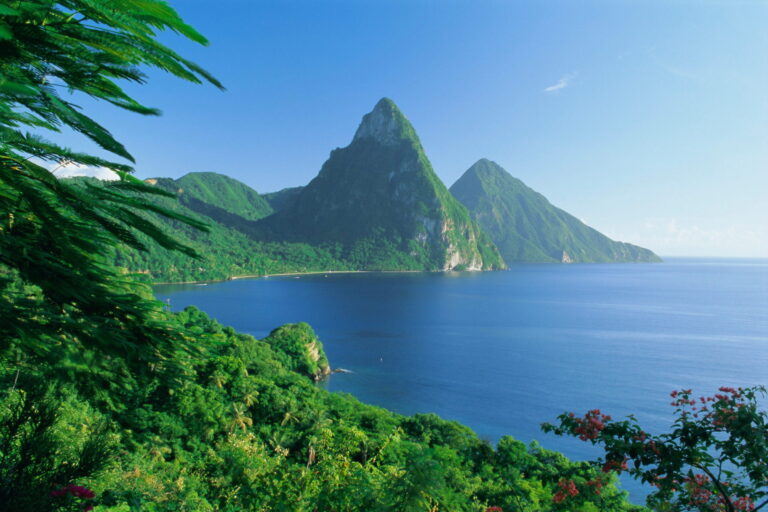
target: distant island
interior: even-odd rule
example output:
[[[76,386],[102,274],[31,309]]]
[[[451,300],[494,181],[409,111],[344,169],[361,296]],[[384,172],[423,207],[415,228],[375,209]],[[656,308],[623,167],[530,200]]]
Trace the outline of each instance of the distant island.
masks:
[[[650,250],[626,243],[614,241],[554,205],[490,160],[480,158],[449,190],[436,174],[412,125],[391,99],[383,98],[364,116],[349,146],[333,150],[317,176],[308,184],[263,195],[227,175],[210,172],[194,172],[175,179],[157,177],[145,182],[178,195],[178,202],[158,196],[158,205],[209,224],[207,233],[157,214],[150,218],[178,240],[194,249],[202,258],[196,261],[179,252],[167,251],[147,238],[147,252],[124,249],[115,252],[115,264],[145,275],[153,282],[181,282],[226,279],[243,275],[254,276],[289,272],[356,271],[405,271],[498,270],[516,262],[558,263],[658,262],[662,260]]]

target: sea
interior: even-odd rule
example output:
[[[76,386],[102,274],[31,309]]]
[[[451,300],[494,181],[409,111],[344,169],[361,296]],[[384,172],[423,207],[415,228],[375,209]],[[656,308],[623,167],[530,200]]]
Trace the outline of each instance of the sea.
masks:
[[[768,259],[698,259],[670,258],[659,264],[521,264],[496,272],[399,273],[337,273],[240,279],[217,283],[156,286],[155,294],[175,311],[194,304],[224,324],[260,338],[284,323],[308,322],[319,335],[333,368],[343,368],[350,373],[335,373],[323,384],[329,391],[349,393],[361,400],[404,414],[431,413],[464,423],[493,444],[506,434],[528,443],[533,441],[578,460],[594,458],[601,452],[587,443],[542,432],[540,426],[567,411],[581,413],[597,408],[616,419],[632,414],[648,432],[667,432],[673,418],[669,392],[692,387],[695,393],[712,394],[721,386],[768,385]],[[642,503],[650,488],[627,478],[621,479],[633,502]]]

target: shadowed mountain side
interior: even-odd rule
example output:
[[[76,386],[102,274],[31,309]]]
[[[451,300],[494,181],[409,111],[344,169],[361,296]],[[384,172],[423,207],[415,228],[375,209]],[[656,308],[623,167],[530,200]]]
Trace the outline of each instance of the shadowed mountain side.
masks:
[[[304,187],[302,186],[293,187],[285,188],[275,192],[263,194],[261,195],[275,212],[283,210],[290,206],[297,198]]]

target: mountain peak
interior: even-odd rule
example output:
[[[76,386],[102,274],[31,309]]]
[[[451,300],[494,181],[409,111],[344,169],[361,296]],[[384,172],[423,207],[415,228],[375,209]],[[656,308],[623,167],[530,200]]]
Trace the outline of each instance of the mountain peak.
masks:
[[[486,158],[481,158],[465,171],[459,179],[454,184],[451,188],[453,190],[460,190],[463,197],[456,196],[461,202],[470,198],[479,198],[485,196],[489,189],[494,190],[501,186],[501,187],[527,190],[527,187],[521,182],[512,176],[502,167],[497,163]],[[465,203],[464,204],[472,211],[472,208]]]
[[[501,167],[500,165],[493,161],[486,158],[481,158],[470,167],[464,174],[508,174],[506,170]]]
[[[358,269],[392,270],[396,269],[427,270],[450,270],[455,269],[478,270],[505,267],[498,250],[470,218],[469,213],[448,191],[432,168],[413,127],[391,99],[384,98],[363,118],[352,142],[346,147],[333,150],[317,177],[301,190],[287,206],[259,223],[258,229],[272,240],[333,246],[337,258],[350,262]]]
[[[402,139],[416,139],[416,134],[411,124],[392,100],[386,97],[379,100],[371,112],[364,116],[354,136],[353,141],[364,139],[372,139],[387,146],[395,143]]]

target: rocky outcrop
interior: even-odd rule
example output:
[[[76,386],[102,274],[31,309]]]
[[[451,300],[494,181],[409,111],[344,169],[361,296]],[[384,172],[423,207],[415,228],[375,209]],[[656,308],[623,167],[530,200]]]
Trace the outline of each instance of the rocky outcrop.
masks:
[[[325,378],[332,373],[326,354],[323,349],[322,344],[315,333],[307,323],[285,324],[272,331],[268,337],[263,340],[271,345],[279,360],[286,368],[306,376],[316,382]]]
[[[325,378],[331,374],[331,370],[326,356],[319,343],[319,340],[315,339],[306,346],[308,356],[312,362],[314,362],[317,368],[311,376],[316,382]]]

